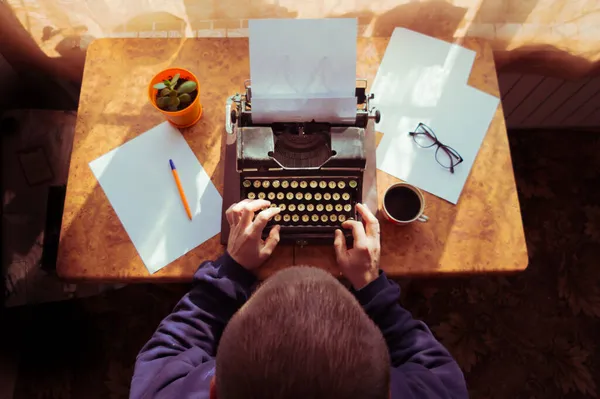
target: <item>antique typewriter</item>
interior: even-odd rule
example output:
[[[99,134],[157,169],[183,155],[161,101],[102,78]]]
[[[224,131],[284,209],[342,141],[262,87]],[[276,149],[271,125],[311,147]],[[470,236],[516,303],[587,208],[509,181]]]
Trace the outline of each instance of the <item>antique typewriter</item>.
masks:
[[[345,220],[358,219],[355,209],[356,202],[366,203],[372,211],[376,211],[377,203],[374,123],[379,122],[380,112],[368,106],[373,94],[366,94],[366,80],[358,80],[356,90],[357,106],[356,117],[352,122],[344,124],[323,121],[254,123],[252,119],[252,93],[249,81],[245,81],[245,94],[237,94],[229,99],[226,108],[224,192],[221,241],[226,244],[229,232],[229,226],[224,214],[231,204],[244,199],[265,199],[271,202],[271,207],[281,207],[281,212],[270,221],[263,233],[263,239],[274,224],[281,224],[281,243],[310,244],[324,244],[333,242],[334,232]],[[347,238],[351,237],[350,232],[346,232]]]

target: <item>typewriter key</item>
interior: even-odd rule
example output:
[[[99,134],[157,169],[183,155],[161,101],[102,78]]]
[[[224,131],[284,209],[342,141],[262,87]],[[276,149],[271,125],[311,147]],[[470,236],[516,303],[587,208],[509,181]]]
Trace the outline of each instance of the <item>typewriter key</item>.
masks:
[[[278,192],[276,195],[277,199],[280,200],[284,199],[285,196],[283,192]]]
[[[285,222],[289,222],[291,218],[289,214],[285,214],[283,217],[283,221]]]
[[[312,204],[308,204],[306,207],[307,211],[312,212],[314,209],[314,205]]]
[[[286,198],[289,200],[293,200],[294,196],[295,195],[291,192],[289,192],[286,194]]]
[[[296,205],[292,204],[289,204],[288,207],[288,211],[293,212],[296,210]]]
[[[300,181],[300,185],[299,183],[300,188],[306,188],[308,187],[308,183],[305,181]]]
[[[319,186],[319,187],[325,189],[323,188],[327,188],[327,182],[325,181],[320,181]]]
[[[324,193],[323,195],[323,199],[327,201],[331,200],[331,194],[329,193]]]
[[[335,222],[334,223],[337,221],[337,216],[334,214],[332,214],[329,218],[331,222]]]
[[[335,189],[336,187],[336,182],[334,181],[330,181],[329,184],[328,183],[330,189]]]
[[[256,180],[253,182],[253,186],[256,188],[262,187],[261,186],[261,182],[260,180]]]
[[[346,185],[347,184],[343,181],[338,181],[337,185],[339,189],[344,189]]]
[[[272,204],[268,207],[272,208],[276,208],[278,206],[276,204]]]
[[[309,222],[310,218],[309,215],[305,214],[302,217],[302,221],[305,223]]]
[[[286,204],[282,203],[281,202],[278,206],[279,209],[280,207],[281,211],[285,211],[286,209]]]
[[[343,193],[342,195],[342,199],[346,201],[350,199],[350,194],[348,193]]]
[[[321,216],[321,221],[325,223],[327,222],[329,218],[328,217],[328,216],[324,214],[324,215]]]
[[[328,212],[334,211],[333,210],[333,206],[332,204],[328,204],[325,206],[325,210]]]
[[[289,187],[289,182],[286,180],[285,180],[281,182],[281,187],[284,188],[284,189]]]
[[[254,192],[250,192],[247,194],[247,198],[252,200],[253,199],[257,198],[256,197],[256,194]]]
[[[314,194],[314,198],[316,201],[320,201],[322,198],[322,194],[320,193],[316,193]]]
[[[323,211],[324,207],[323,204],[317,204],[316,206],[316,210],[319,212]]]
[[[276,196],[274,192],[270,192],[267,194],[267,198],[270,200],[276,199],[275,198]]]
[[[352,206],[350,204],[346,204],[345,206],[344,204],[344,210],[345,212],[349,212],[352,211]]]
[[[278,214],[274,216],[273,219],[276,222],[280,222],[282,220],[282,216],[279,214]]]
[[[343,209],[343,205],[341,204],[337,204],[335,205],[335,209],[337,212],[341,212]]]
[[[258,199],[264,199],[266,198],[266,194],[263,192],[259,192],[258,195]]]
[[[291,188],[297,188],[299,184],[298,185],[298,181],[294,180],[290,183]]]
[[[316,188],[318,186],[318,182],[313,180],[313,181],[310,182],[310,187],[312,188]]]
[[[268,180],[263,180],[262,185],[263,188],[269,188],[270,184],[270,181]]]
[[[314,222],[318,222],[319,220],[319,216],[315,214],[314,213],[311,217],[311,220]]]
[[[299,212],[303,212],[305,209],[305,205],[303,204],[298,204],[297,209]]]
[[[251,181],[247,180],[244,180],[243,183],[243,187],[247,188],[251,187],[252,184]]]
[[[297,200],[302,200],[303,198],[303,193],[301,192],[297,192],[295,196]]]
[[[280,181],[278,180],[274,180],[271,184],[273,188],[279,188],[280,184]]]
[[[346,216],[342,214],[343,215],[339,215],[338,218],[339,222],[344,222],[346,220]]]
[[[349,183],[349,186],[352,188],[356,188],[358,184],[355,180],[351,180]]]
[[[305,200],[309,200],[308,201],[312,199],[312,194],[310,193],[305,193],[304,196]]]
[[[300,218],[297,214],[293,214],[292,216],[292,220],[293,222],[297,222],[301,219]]]
[[[335,201],[339,201],[341,196],[340,195],[339,193],[334,193],[332,196],[333,200]]]

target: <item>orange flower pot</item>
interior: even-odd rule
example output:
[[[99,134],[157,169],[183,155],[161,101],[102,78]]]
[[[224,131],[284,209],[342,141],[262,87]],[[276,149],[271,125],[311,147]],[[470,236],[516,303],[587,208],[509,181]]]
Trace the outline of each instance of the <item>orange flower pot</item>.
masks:
[[[148,93],[149,99],[153,106],[163,114],[169,122],[179,128],[183,128],[191,126],[197,122],[201,118],[203,109],[199,99],[200,95],[200,85],[198,80],[195,75],[186,69],[178,68],[169,68],[157,74],[150,82],[148,86]],[[176,111],[167,111],[159,108],[156,102],[156,97],[158,90],[153,87],[154,85],[172,77],[178,73],[180,74],[180,79],[193,80],[197,85],[197,94],[192,103],[182,110]]]

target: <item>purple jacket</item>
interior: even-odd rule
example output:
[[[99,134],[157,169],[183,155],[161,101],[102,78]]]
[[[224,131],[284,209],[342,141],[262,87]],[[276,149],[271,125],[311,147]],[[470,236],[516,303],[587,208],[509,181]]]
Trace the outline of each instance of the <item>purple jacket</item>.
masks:
[[[150,340],[142,349],[137,358],[130,393],[130,398],[209,398],[209,383],[215,372],[215,359],[218,343],[225,326],[232,316],[250,297],[256,278],[226,254],[215,261],[204,262],[195,274],[193,288],[179,302],[172,313],[163,320]],[[361,290],[352,292],[374,322],[379,326],[388,345],[391,361],[391,398],[467,398],[468,394],[462,372],[447,350],[435,339],[429,329],[423,322],[413,319],[410,313],[399,305],[400,288],[382,272],[379,277]]]

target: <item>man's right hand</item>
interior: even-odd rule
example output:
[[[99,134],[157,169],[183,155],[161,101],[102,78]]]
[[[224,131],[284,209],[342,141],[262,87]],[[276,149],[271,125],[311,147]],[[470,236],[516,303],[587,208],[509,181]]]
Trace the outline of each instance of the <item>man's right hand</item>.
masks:
[[[379,221],[364,204],[356,204],[356,209],[363,219],[363,223],[353,220],[345,221],[342,225],[343,228],[352,229],[354,241],[353,248],[348,249],[346,245],[345,238],[341,230],[336,230],[334,245],[336,254],[337,262],[343,274],[350,282],[355,289],[358,290],[364,287],[379,276],[380,248],[380,234]]]

